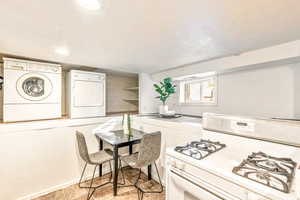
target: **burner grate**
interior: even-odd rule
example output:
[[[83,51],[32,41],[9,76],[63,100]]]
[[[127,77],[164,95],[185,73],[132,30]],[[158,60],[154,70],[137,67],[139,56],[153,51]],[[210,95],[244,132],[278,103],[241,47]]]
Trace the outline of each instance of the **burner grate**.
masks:
[[[211,154],[216,152],[220,150],[226,146],[225,144],[221,144],[220,142],[214,142],[209,140],[205,140],[201,139],[200,141],[194,141],[184,146],[179,146],[175,147],[175,151],[199,160],[203,159]]]
[[[285,193],[289,193],[295,173],[295,169],[297,164],[292,160],[288,158],[281,158],[270,156],[262,152],[253,153],[245,160],[238,166],[233,168],[233,173],[238,175],[249,179]]]

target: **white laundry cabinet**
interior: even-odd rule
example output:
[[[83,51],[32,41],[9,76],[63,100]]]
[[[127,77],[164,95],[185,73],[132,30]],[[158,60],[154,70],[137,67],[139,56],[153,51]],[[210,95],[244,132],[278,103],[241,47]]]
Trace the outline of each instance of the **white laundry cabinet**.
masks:
[[[106,112],[106,83],[106,78],[105,74],[85,71],[75,70],[71,70],[67,76],[67,111],[70,118],[79,118],[94,117],[105,116]]]

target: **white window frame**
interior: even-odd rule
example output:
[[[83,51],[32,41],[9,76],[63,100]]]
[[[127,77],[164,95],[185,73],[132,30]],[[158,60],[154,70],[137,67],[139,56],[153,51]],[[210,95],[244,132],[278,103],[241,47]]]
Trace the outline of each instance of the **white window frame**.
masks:
[[[205,77],[199,78],[194,78],[191,80],[184,80],[180,81],[180,92],[178,101],[179,105],[197,105],[202,106],[200,105],[211,106],[217,106],[218,104],[218,79],[216,75],[214,76]],[[199,101],[191,102],[187,101],[187,84],[192,83],[202,82],[213,79],[215,84],[215,90],[214,95],[215,93],[214,101],[212,102],[207,102]],[[181,96],[182,94],[182,92],[184,92],[183,97]],[[184,84],[184,88],[181,87],[183,87],[182,84]],[[181,90],[184,89],[184,91]],[[184,100],[181,99],[184,98]]]

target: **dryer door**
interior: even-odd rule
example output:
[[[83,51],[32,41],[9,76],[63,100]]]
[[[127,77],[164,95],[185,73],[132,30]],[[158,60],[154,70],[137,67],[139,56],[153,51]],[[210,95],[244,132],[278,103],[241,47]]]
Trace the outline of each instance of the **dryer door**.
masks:
[[[104,102],[104,96],[105,94],[104,89],[104,85],[102,81],[89,81],[75,80],[74,83],[74,91],[75,91],[73,96],[74,102],[74,107],[96,107],[103,106]]]
[[[53,87],[51,82],[47,77],[42,74],[38,73],[27,73],[22,76],[18,79],[16,87],[17,87],[17,90],[21,97],[28,100],[33,101],[39,101],[43,100],[49,96],[52,92],[53,91]]]

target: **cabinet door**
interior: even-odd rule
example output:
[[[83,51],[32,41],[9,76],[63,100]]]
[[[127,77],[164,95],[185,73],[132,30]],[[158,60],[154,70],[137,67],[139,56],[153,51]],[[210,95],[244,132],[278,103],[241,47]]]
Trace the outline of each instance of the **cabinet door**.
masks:
[[[64,128],[55,128],[39,130],[34,130],[21,132],[2,134],[0,136],[0,144],[1,148],[0,152],[0,156],[3,161],[0,166],[0,171],[2,182],[0,184],[1,190],[0,195],[0,199],[4,199],[8,200],[17,199],[24,196],[40,192],[59,185],[74,181],[79,175],[77,167],[75,149],[75,141],[70,128],[66,127]],[[21,188],[21,190],[15,190],[15,188]]]
[[[77,130],[84,133],[87,141],[88,149],[90,153],[98,151],[98,143],[96,137],[92,134],[92,130],[100,124],[97,125],[75,126],[44,129],[12,132],[0,134],[0,156],[2,160],[0,167],[0,175],[1,179],[0,186],[1,190],[0,195],[0,199],[12,200],[53,188],[61,185],[75,183],[80,177],[85,162],[80,158],[75,134]],[[89,166],[86,173],[86,177],[91,177],[93,167]],[[110,169],[105,164],[104,171]],[[17,190],[14,188],[22,188]]]

